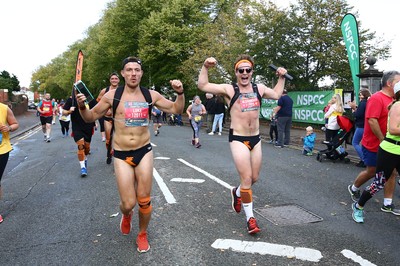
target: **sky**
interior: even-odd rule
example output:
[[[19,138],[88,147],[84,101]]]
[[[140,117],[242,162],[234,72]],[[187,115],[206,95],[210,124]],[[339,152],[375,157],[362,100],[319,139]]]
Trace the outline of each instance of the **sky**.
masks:
[[[0,71],[4,70],[17,77],[21,87],[29,87],[32,73],[41,66],[48,64],[51,60],[65,52],[71,44],[78,40],[85,38],[86,30],[92,25],[98,22],[107,6],[111,0],[0,0],[0,21],[2,37],[0,43]],[[348,0],[349,5],[354,6],[359,13],[359,23],[363,29],[369,29],[376,32],[377,36],[382,37],[386,41],[392,41],[392,57],[386,61],[378,60],[375,66],[379,71],[390,70],[400,70],[400,34],[396,24],[388,21],[396,21],[397,13],[397,0]],[[277,4],[283,7],[294,0],[274,0]],[[79,6],[80,11],[76,11]]]

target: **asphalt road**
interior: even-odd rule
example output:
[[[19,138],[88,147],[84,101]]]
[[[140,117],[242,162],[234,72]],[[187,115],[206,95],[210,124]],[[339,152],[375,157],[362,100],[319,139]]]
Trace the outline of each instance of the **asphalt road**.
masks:
[[[232,211],[229,187],[238,185],[239,179],[230,152],[226,134],[211,136],[201,133],[202,148],[197,149],[190,145],[191,131],[189,127],[163,126],[158,137],[152,136],[155,165],[152,199],[153,213],[148,232],[151,248],[148,253],[140,254],[136,251],[135,239],[137,234],[137,209],[133,221],[133,229],[130,235],[122,236],[119,231],[119,199],[112,166],[105,163],[105,146],[98,131],[93,137],[92,152],[89,158],[88,177],[81,178],[73,138],[62,138],[58,124],[53,126],[52,142],[44,144],[42,133],[36,128],[14,139],[14,150],[11,155],[2,184],[4,194],[0,206],[4,221],[0,226],[0,265],[281,265],[397,265],[400,260],[397,243],[400,239],[399,217],[381,212],[383,192],[367,203],[365,224],[356,224],[351,217],[351,201],[347,188],[361,169],[351,164],[327,161],[319,162],[314,157],[302,156],[299,150],[292,148],[277,148],[263,142],[263,165],[259,181],[253,187],[254,206],[261,232],[254,237],[247,234],[244,213],[237,214]],[[400,206],[398,190],[393,203]]]

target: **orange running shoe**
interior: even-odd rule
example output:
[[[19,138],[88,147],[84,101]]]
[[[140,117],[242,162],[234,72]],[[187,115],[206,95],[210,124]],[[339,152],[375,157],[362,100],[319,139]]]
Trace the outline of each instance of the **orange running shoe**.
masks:
[[[148,242],[147,236],[147,232],[145,231],[143,232],[138,234],[136,241],[137,247],[137,251],[141,253],[143,253],[147,252],[150,248],[150,246]]]
[[[124,235],[128,235],[130,232],[132,225],[131,221],[133,212],[132,211],[128,214],[130,215],[126,215],[122,214],[120,225],[120,229],[122,234]]]
[[[233,210],[237,213],[240,213],[241,211],[241,197],[238,197],[236,193],[237,189],[236,187],[235,187],[231,189],[232,205]]]
[[[253,217],[251,217],[247,223],[247,227],[249,235],[250,234],[255,234],[261,231],[257,224],[257,222],[255,218]]]

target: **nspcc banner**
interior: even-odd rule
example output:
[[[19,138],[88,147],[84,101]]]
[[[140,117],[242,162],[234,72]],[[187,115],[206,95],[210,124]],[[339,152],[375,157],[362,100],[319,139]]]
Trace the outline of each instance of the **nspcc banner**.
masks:
[[[334,92],[332,91],[302,91],[300,92],[288,92],[288,96],[293,100],[293,113],[292,120],[296,122],[300,122],[316,124],[325,124],[324,117],[324,108],[332,97]],[[271,115],[273,111],[273,108],[277,106],[277,100],[271,100],[263,99],[260,113],[260,117],[270,120]]]
[[[347,13],[343,18],[341,24],[341,28],[346,48],[352,76],[354,89],[354,95],[358,95],[360,86],[360,80],[357,76],[360,72],[359,48],[359,40],[358,27],[356,19],[353,14]],[[358,102],[358,97],[355,97],[357,102]]]

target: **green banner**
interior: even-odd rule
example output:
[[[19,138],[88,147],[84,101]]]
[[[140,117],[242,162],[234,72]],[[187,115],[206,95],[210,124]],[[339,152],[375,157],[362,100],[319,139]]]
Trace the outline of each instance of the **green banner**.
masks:
[[[293,113],[292,120],[295,122],[300,122],[325,125],[324,114],[324,108],[332,97],[335,91],[302,91],[300,92],[288,92],[288,96],[293,100]],[[271,100],[263,99],[260,112],[260,117],[269,120],[273,111],[273,108],[277,106],[277,100]]]
[[[341,28],[346,48],[352,76],[354,89],[354,96],[358,96],[359,93],[360,83],[359,77],[357,76],[360,72],[359,46],[359,40],[358,27],[356,19],[353,14],[347,13],[343,18],[341,22]],[[355,98],[358,104],[358,97]]]

